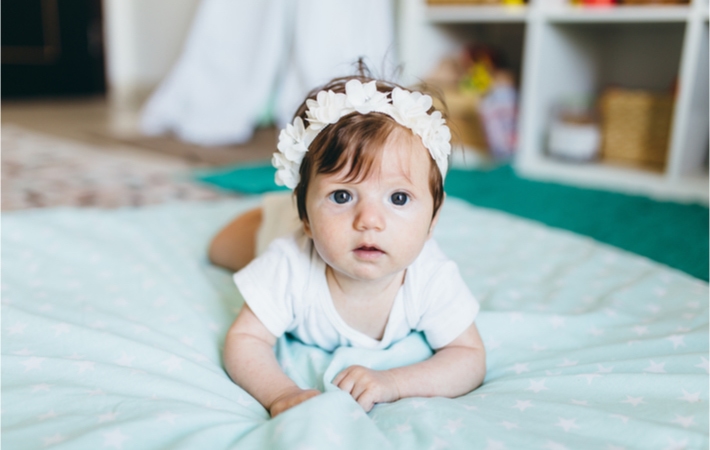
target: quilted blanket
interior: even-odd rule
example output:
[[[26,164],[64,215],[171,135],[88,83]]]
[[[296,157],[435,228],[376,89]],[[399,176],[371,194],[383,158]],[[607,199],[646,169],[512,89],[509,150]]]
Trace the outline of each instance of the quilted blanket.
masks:
[[[234,215],[258,203],[258,197],[195,203],[170,204],[140,209],[97,210],[64,208],[3,213],[2,239],[2,447],[9,449],[156,449],[160,448],[417,449],[447,448],[514,449],[708,449],[708,284],[681,272],[590,239],[448,198],[434,237],[456,263],[483,307],[477,322],[488,352],[486,381],[480,388],[459,398],[411,398],[376,406],[368,415],[348,396],[330,383],[340,368],[357,363],[380,369],[426,359],[432,352],[421,335],[413,334],[383,352],[342,348],[330,354],[284,336],[275,349],[283,369],[301,386],[318,388],[324,393],[273,419],[254,399],[230,380],[222,365],[221,350],[226,331],[243,303],[227,272],[209,265],[205,253],[210,237]]]

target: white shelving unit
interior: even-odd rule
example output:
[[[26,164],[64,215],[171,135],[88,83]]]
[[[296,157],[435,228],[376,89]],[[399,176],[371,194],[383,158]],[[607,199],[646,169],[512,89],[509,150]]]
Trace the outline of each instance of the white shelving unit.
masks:
[[[490,22],[494,23],[515,22],[526,22],[528,15],[528,7],[524,6],[516,7],[484,6],[473,7],[465,6],[428,7],[427,16],[430,21],[437,23],[481,23]]]
[[[424,75],[427,67],[422,58],[437,58],[451,52],[472,37],[481,40],[493,36],[492,44],[501,45],[494,39],[518,34],[518,42],[508,42],[503,45],[518,47],[520,86],[519,148],[515,161],[517,171],[527,177],[650,195],[656,198],[708,202],[709,78],[708,0],[692,0],[690,5],[622,6],[603,8],[575,7],[562,0],[532,0],[528,5],[519,7],[489,6],[429,6],[422,0],[402,0],[400,15],[407,23],[400,24],[400,53],[404,61],[414,61],[414,71]],[[594,96],[608,85],[664,91],[675,83],[677,91],[666,170],[659,172],[598,162],[573,164],[559,161],[546,156],[546,135],[554,104],[568,96]]]

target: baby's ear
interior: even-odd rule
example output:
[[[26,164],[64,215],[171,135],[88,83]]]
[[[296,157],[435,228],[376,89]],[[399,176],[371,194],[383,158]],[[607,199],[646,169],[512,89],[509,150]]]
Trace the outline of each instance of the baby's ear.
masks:
[[[302,220],[302,223],[304,231],[307,236],[312,239],[313,238],[311,230],[310,225],[307,219],[303,219],[305,220]]]
[[[428,234],[428,238],[432,237],[435,227],[438,222],[439,216],[446,199],[446,193],[444,193],[441,204],[439,208],[434,216],[431,221]]]

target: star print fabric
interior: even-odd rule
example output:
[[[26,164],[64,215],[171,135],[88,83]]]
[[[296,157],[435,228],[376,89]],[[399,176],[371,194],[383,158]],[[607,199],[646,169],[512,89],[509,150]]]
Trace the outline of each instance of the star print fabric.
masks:
[[[487,349],[487,376],[482,388],[459,398],[412,398],[377,406],[368,414],[329,382],[343,368],[356,363],[379,369],[422,361],[432,354],[424,338],[416,333],[382,351],[341,348],[331,354],[284,336],[275,347],[283,370],[302,387],[314,387],[326,392],[271,420],[260,404],[230,380],[221,364],[223,337],[242,304],[228,273],[208,265],[205,253],[210,237],[233,216],[260,203],[256,198],[204,203],[172,204],[138,210],[34,210],[3,214],[2,245],[2,445],[6,448],[38,449],[55,448],[82,449],[230,448],[395,449],[468,448],[495,449],[692,449],[708,447],[708,284],[685,274],[585,238],[497,212],[474,207],[452,198],[447,199],[435,235],[442,249],[458,264],[462,275],[481,305],[477,323]]]

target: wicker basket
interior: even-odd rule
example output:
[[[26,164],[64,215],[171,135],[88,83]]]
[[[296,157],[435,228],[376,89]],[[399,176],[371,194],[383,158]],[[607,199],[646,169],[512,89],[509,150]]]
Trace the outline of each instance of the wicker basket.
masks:
[[[628,162],[661,170],[665,165],[667,157],[673,110],[673,97],[669,95],[657,94],[645,91],[637,91],[617,89],[610,89],[605,92],[601,99],[602,127],[602,159],[623,162]]]
[[[444,88],[442,91],[448,114],[447,123],[452,131],[452,141],[480,151],[487,151],[488,148],[485,131],[479,114],[478,105],[480,101],[480,95],[473,93],[466,93],[454,88]],[[440,110],[441,106],[435,99],[435,107]]]

